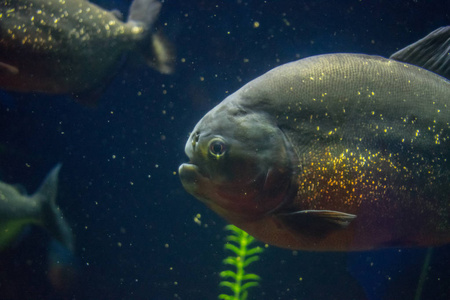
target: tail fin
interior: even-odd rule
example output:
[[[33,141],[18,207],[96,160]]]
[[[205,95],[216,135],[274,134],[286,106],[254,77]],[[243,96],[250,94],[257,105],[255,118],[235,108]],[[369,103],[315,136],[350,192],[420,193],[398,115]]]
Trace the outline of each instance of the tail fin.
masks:
[[[163,35],[160,31],[154,29],[161,7],[161,3],[156,0],[134,0],[131,5],[127,23],[134,23],[140,26],[143,26],[145,31],[148,32],[143,41],[139,45],[141,52],[149,66],[164,74],[173,74],[175,58],[173,47]]]
[[[34,196],[41,207],[41,220],[42,224],[56,240],[60,241],[65,247],[71,251],[74,250],[73,238],[71,230],[64,218],[59,208],[56,204],[57,189],[58,183],[58,175],[62,164],[57,164],[49,173],[40,187]]]
[[[147,29],[150,29],[156,21],[158,17],[161,7],[161,3],[156,0],[134,0],[131,5],[129,14],[127,22],[134,22],[143,27]]]
[[[161,31],[156,31],[152,36],[151,44],[151,48],[149,52],[147,52],[151,55],[143,55],[146,59],[147,64],[152,68],[158,71],[163,74],[171,74],[174,72],[175,56],[174,46],[170,43]]]

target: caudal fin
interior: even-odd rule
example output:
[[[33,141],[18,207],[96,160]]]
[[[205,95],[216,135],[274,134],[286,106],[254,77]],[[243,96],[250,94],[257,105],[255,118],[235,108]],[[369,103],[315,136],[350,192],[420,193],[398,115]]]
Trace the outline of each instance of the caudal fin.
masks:
[[[166,74],[170,74],[174,72],[175,54],[174,48],[171,44],[164,36],[160,30],[156,30],[155,26],[161,7],[161,3],[156,0],[134,0],[131,5],[127,23],[134,23],[137,25],[142,26],[147,33],[143,41],[137,46],[146,60],[147,64],[161,73]]]
[[[57,189],[58,183],[58,175],[62,164],[57,164],[49,173],[38,190],[33,196],[37,198],[37,203],[39,203],[41,207],[41,223],[50,233],[55,239],[62,243],[65,247],[71,251],[75,250],[74,249],[73,237],[72,234],[71,229],[65,220],[59,208],[56,204]]]

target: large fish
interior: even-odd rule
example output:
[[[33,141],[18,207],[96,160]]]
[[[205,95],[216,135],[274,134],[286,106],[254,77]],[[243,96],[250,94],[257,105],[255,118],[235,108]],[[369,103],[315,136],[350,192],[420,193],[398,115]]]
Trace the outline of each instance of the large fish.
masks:
[[[69,250],[73,251],[74,246],[72,233],[60,210],[55,203],[57,191],[58,176],[61,165],[57,165],[47,176],[43,183],[36,193],[30,196],[27,195],[21,191],[17,187],[0,181],[0,250],[10,246],[13,241],[19,236],[23,228],[27,225],[33,224],[41,226],[47,229],[51,235]]]
[[[3,0],[0,5],[0,88],[22,92],[40,92],[58,94],[65,93],[82,94],[95,93],[103,87],[116,71],[125,53],[134,49],[143,54],[149,64],[163,73],[170,73],[172,69],[173,59],[168,45],[159,33],[155,32],[153,27],[162,5],[156,0],[135,0],[131,5],[127,23],[121,22],[117,12],[105,10],[85,0]]]
[[[391,59],[359,54],[334,54],[315,56],[280,66],[250,82],[228,97],[203,117],[194,128],[184,149],[191,162],[180,165],[179,174],[184,188],[221,216],[264,242],[285,248],[324,251],[366,250],[392,246],[413,246],[438,245],[450,242],[450,82],[446,79],[450,74],[450,27],[442,27],[418,42],[394,54]],[[409,61],[428,67],[433,72],[405,62]]]

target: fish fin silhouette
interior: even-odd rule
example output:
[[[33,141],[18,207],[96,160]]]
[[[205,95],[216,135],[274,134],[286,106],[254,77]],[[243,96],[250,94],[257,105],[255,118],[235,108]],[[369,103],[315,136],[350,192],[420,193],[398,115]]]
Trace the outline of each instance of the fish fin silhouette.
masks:
[[[146,32],[146,36],[139,44],[140,51],[149,66],[154,69],[163,74],[170,74],[174,72],[175,56],[174,48],[164,35],[161,30],[154,30],[155,26],[161,7],[161,3],[155,0],[134,0],[130,8],[130,12],[128,18],[128,22],[136,23],[138,25],[143,26]]]
[[[110,10],[110,14],[111,12],[118,20],[123,21],[124,19],[124,17],[121,11],[117,9],[114,9]]]
[[[356,218],[356,215],[336,211],[326,210],[304,210],[290,213],[283,213],[277,214],[277,217],[288,227],[305,235],[320,238],[324,237],[333,231],[347,228],[352,221]]]
[[[127,22],[134,22],[142,26],[147,29],[151,28],[157,20],[162,5],[159,1],[153,0],[134,0],[131,5],[130,8]]]
[[[154,69],[163,74],[171,74],[174,72],[175,58],[175,49],[174,47],[165,36],[161,30],[157,30],[156,32],[152,34],[150,51],[148,53],[151,55],[144,55],[147,63],[150,67]]]
[[[57,164],[49,173],[38,190],[33,196],[41,206],[41,223],[50,233],[54,238],[62,243],[65,247],[71,251],[74,250],[73,236],[70,228],[63,216],[59,208],[56,204],[57,189],[58,183],[58,175],[62,164]]]
[[[436,73],[450,80],[450,26],[446,26],[437,29],[418,41],[398,51],[390,56],[391,59],[416,65]]]
[[[19,69],[16,67],[12,65],[6,63],[0,62],[0,73],[6,73],[12,75],[17,75],[19,73]]]

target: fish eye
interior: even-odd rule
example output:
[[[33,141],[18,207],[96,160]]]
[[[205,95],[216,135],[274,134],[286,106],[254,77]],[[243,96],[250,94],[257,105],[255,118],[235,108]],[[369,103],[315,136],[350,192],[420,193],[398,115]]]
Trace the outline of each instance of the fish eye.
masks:
[[[216,158],[218,158],[223,155],[226,151],[226,146],[224,142],[220,139],[214,139],[210,142],[209,146],[209,150],[210,154],[214,156]]]

